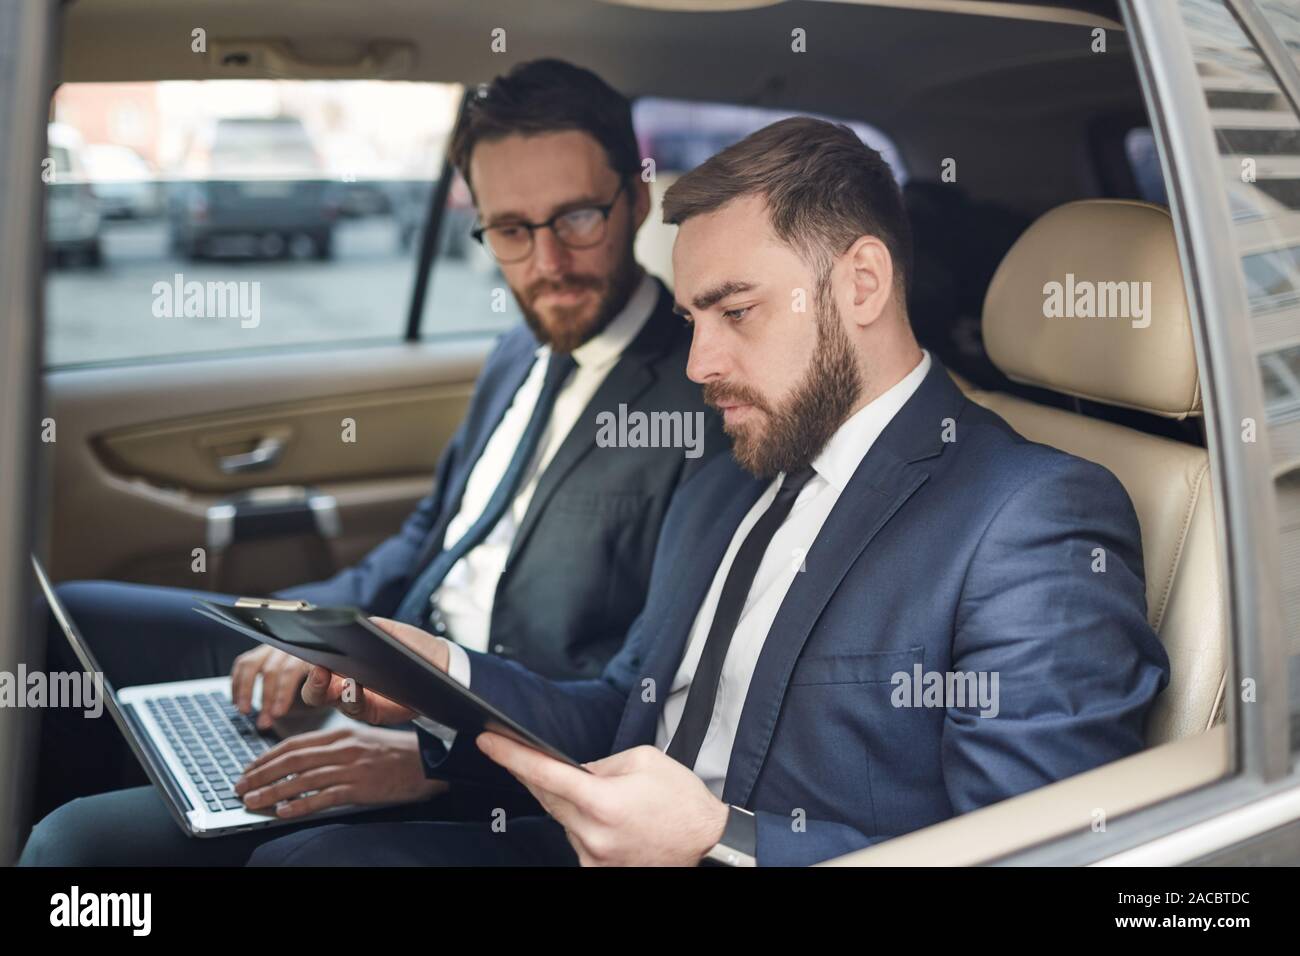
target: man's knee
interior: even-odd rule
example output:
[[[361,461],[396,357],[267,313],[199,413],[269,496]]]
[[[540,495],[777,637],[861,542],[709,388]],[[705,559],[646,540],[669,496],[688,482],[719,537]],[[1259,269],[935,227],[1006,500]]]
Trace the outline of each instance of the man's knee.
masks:
[[[75,658],[62,636],[62,630],[43,592],[38,589],[31,602],[29,624],[34,628],[41,628],[44,635],[44,652],[50,660],[52,668],[56,664],[65,665],[75,663]],[[76,621],[84,618],[86,606],[97,598],[94,581],[72,581],[58,584],[53,588],[59,602]],[[33,643],[29,648],[35,656],[41,653],[39,644]]]
[[[117,582],[93,580],[75,580],[59,583],[53,587],[59,601],[74,618],[88,616],[99,612],[106,605],[111,606],[120,595],[122,590],[121,584]]]
[[[18,862],[19,866],[66,867],[80,867],[104,865],[112,863],[101,855],[105,848],[99,815],[95,813],[93,799],[81,798],[64,804],[46,816],[33,828]]]
[[[103,621],[119,610],[122,599],[122,585],[116,582],[89,580],[75,580],[54,585],[54,591],[59,602],[81,631],[84,640],[88,631],[93,634],[94,648],[97,656],[112,655],[114,639],[121,633],[129,633],[127,628],[107,628],[102,626]],[[56,618],[47,608],[47,652],[55,652],[57,656],[73,659]]]

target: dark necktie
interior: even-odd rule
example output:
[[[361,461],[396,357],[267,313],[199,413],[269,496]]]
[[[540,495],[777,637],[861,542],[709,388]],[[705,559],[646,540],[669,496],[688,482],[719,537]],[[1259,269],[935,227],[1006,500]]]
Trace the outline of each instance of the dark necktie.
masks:
[[[536,405],[507,469],[480,516],[450,548],[440,551],[419,576],[401,602],[395,615],[396,620],[421,626],[429,615],[431,596],[454,565],[485,538],[500,519],[515,496],[519,483],[535,453],[541,436],[551,416],[558,393],[576,364],[571,355],[551,353]]]
[[[665,753],[688,768],[693,769],[712,717],[724,661],[755,576],[773,536],[786,519],[804,485],[816,474],[810,466],[785,476],[772,503],[751,529],[737,552],[722,589],[706,642],[690,685],[683,714]]]

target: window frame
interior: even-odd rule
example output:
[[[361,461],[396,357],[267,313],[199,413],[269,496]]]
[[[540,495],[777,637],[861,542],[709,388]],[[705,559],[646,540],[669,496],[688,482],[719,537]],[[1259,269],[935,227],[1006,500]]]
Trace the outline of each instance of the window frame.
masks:
[[[453,180],[456,174],[451,158],[452,139],[463,117],[472,92],[469,84],[464,84],[456,118],[446,142],[439,177],[431,194],[415,269],[415,281],[413,286],[403,342],[417,344],[421,342],[421,329],[426,300],[432,283],[435,263]],[[482,337],[496,337],[497,333],[484,333]],[[480,337],[475,333],[468,333],[473,337]],[[430,340],[436,342],[440,336]],[[461,339],[466,335],[455,336]]]
[[[0,495],[0,669],[12,671],[20,661],[43,649],[28,647],[32,547],[44,531],[45,462],[31,450],[39,446],[38,431],[44,403],[40,357],[44,334],[42,269],[44,192],[40,174],[46,139],[45,101],[54,79],[59,31],[58,12],[54,4],[0,4],[0,120],[7,135],[0,140],[0,247],[8,252],[0,261],[0,405],[0,455],[6,460],[5,493]],[[0,792],[0,862],[9,865],[15,858],[31,782],[28,772],[36,749],[32,745],[36,713],[0,707],[0,767],[12,768],[12,784]]]

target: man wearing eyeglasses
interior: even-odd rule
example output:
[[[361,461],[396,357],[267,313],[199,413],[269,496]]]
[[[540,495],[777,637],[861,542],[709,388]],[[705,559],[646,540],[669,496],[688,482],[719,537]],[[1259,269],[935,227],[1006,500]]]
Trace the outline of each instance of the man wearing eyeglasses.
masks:
[[[673,295],[634,260],[633,241],[651,206],[627,100],[590,72],[557,60],[523,63],[470,98],[452,139],[451,158],[473,192],[480,223],[472,235],[494,255],[527,323],[501,338],[481,374],[465,420],[442,456],[431,492],[395,535],[335,578],[278,593],[324,606],[352,605],[429,630],[469,649],[509,659],[551,679],[595,678],[617,651],[644,602],[661,522],[677,487],[728,445],[718,417],[685,374],[691,331],[673,311]],[[75,619],[90,622],[131,619],[131,628],[83,627],[112,680],[123,686],[232,672],[232,697],[247,712],[255,679],[262,676],[263,726],[287,712],[307,673],[306,665],[273,649],[248,643],[192,613],[195,592],[80,581],[59,588]],[[257,759],[236,789],[247,806],[290,819],[340,804],[400,804],[419,817],[477,813],[477,802],[424,777],[415,731],[357,727],[297,735]],[[22,861],[35,864],[242,863],[257,844],[286,831],[273,829],[203,841],[186,841],[149,787],[99,795],[59,808],[34,829]],[[130,762],[119,741],[83,738],[45,743],[46,767]],[[631,448],[597,440],[601,415],[636,411],[679,425]]]

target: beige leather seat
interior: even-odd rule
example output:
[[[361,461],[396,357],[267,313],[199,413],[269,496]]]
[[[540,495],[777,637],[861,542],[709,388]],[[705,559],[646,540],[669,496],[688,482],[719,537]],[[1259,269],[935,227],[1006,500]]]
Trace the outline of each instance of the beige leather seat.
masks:
[[[1086,200],[1054,209],[1035,222],[1007,253],[986,294],[982,323],[989,358],[1012,380],[1070,395],[1177,419],[1201,415],[1201,397],[1191,329],[1171,219],[1162,207],[1130,201]],[[1171,682],[1158,700],[1148,725],[1148,742],[1153,745],[1201,732],[1222,718],[1225,677],[1225,636],[1208,459],[1203,449],[1011,396],[974,389],[958,380],[970,398],[999,414],[1024,436],[1104,465],[1123,483],[1133,501],[1142,531],[1149,621],[1162,640],[1171,661]],[[1082,283],[1150,282],[1146,328],[1142,318],[1046,317],[1047,283],[1067,283],[1070,274],[1077,293]]]

